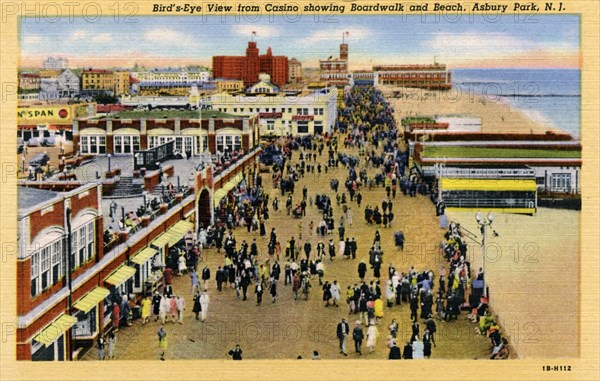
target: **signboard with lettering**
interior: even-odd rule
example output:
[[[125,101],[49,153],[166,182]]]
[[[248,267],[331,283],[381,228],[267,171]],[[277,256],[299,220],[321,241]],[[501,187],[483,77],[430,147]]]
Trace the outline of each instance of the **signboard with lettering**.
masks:
[[[297,121],[310,121],[314,119],[314,116],[312,115],[294,115],[293,117],[292,115],[292,120]]]
[[[17,123],[20,124],[36,125],[49,124],[71,124],[73,118],[80,117],[93,116],[95,113],[95,107],[91,107],[87,104],[78,104],[72,105],[64,104],[62,105],[51,105],[53,106],[43,105],[17,108]]]
[[[277,119],[282,118],[282,113],[280,112],[263,112],[259,113],[259,118],[264,119]]]

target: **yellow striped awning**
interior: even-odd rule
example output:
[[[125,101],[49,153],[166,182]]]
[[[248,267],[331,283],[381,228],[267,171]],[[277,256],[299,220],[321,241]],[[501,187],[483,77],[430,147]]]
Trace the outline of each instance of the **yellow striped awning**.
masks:
[[[190,231],[194,232],[194,227],[193,223],[186,221],[182,220],[178,222],[168,230],[171,232],[173,232],[185,234]]]
[[[213,194],[213,205],[216,207],[222,199],[226,196],[228,192],[235,188],[243,179],[243,173],[239,171],[239,173],[222,186],[222,187]]]
[[[116,286],[120,285],[132,277],[136,272],[135,268],[125,265],[121,265],[106,278],[105,277],[105,282],[112,285]]]
[[[167,231],[159,236],[151,242],[151,245],[162,249],[167,243],[169,239],[169,235]]]
[[[142,251],[139,252],[130,259],[133,263],[140,265],[144,264],[146,262],[152,258],[157,252],[157,250],[149,247],[145,247]]]
[[[46,347],[53,343],[57,340],[69,329],[77,322],[77,318],[66,314],[61,314],[56,320],[44,328],[44,329],[32,339],[42,344]]]
[[[77,301],[73,306],[75,308],[87,314],[90,311],[109,295],[109,290],[102,287],[96,287],[86,294]]]
[[[471,179],[449,178],[442,178],[441,185],[442,190],[480,191],[536,191],[537,187],[535,179]]]

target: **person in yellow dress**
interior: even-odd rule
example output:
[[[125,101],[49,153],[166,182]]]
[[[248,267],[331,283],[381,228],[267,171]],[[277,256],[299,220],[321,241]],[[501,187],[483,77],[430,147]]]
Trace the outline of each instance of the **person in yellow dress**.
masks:
[[[164,361],[165,354],[167,347],[167,334],[162,325],[161,325],[158,331],[159,347],[161,351],[161,355],[160,359]]]
[[[145,324],[148,320],[150,316],[151,312],[151,302],[150,298],[147,296],[142,300],[141,305],[141,312],[142,324]]]
[[[383,301],[379,298],[374,301],[374,314],[377,324],[382,319],[384,315],[383,308]]]

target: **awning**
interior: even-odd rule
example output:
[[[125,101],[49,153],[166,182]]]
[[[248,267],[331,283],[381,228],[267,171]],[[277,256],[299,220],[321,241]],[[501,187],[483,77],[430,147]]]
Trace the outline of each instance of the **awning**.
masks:
[[[190,231],[194,232],[194,227],[193,223],[187,221],[181,220],[168,230],[169,232],[180,233],[184,235],[188,232]]]
[[[62,314],[53,322],[44,328],[44,329],[32,339],[42,344],[46,347],[53,343],[57,340],[69,329],[77,322],[77,318],[66,314]]]
[[[106,283],[116,286],[120,285],[132,277],[136,272],[135,268],[129,267],[131,266],[122,265],[110,274],[105,280]]]
[[[225,189],[218,189],[213,195],[213,203],[214,207],[217,207],[222,199],[227,195],[228,191]]]
[[[535,179],[474,179],[452,178],[442,178],[441,185],[442,190],[478,191],[529,191],[533,192],[536,191],[537,187]]]
[[[213,203],[214,207],[218,206],[219,202],[227,195],[229,191],[233,190],[243,179],[243,174],[244,173],[240,172],[226,183],[218,190],[213,194]]]
[[[162,248],[166,245],[173,246],[181,240],[185,234],[189,231],[194,231],[194,227],[193,223],[186,221],[181,220],[170,228],[164,233],[151,242],[151,245],[158,248]]]
[[[77,301],[73,306],[75,308],[85,313],[87,313],[95,307],[103,300],[108,296],[110,292],[106,289],[101,287],[96,287],[91,291],[89,292]]]
[[[130,260],[134,263],[141,265],[143,264],[152,258],[157,252],[154,248],[147,247],[132,257]]]

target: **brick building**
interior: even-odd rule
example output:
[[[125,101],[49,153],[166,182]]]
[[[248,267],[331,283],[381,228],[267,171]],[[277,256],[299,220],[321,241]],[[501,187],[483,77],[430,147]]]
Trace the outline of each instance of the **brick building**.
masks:
[[[244,81],[244,85],[248,86],[258,81],[260,72],[270,74],[272,82],[279,86],[285,85],[288,81],[288,58],[285,56],[274,56],[270,47],[267,50],[266,54],[260,55],[256,42],[250,41],[248,45],[245,56],[213,56],[213,77],[225,79],[240,79]]]
[[[340,53],[339,58],[333,58],[331,55],[328,59],[319,61],[319,80],[331,86],[342,87],[348,86],[350,82],[350,75],[348,69],[348,44],[342,43],[340,46]]]
[[[131,154],[135,151],[149,149],[170,141],[175,141],[175,149],[187,152],[191,151],[194,156],[207,152],[214,154],[218,151],[225,152],[226,148],[247,152],[260,142],[258,116],[253,116],[232,116],[228,118],[186,119],[171,118],[167,119],[98,119],[92,120],[82,119],[73,121],[73,144],[83,154]]]

